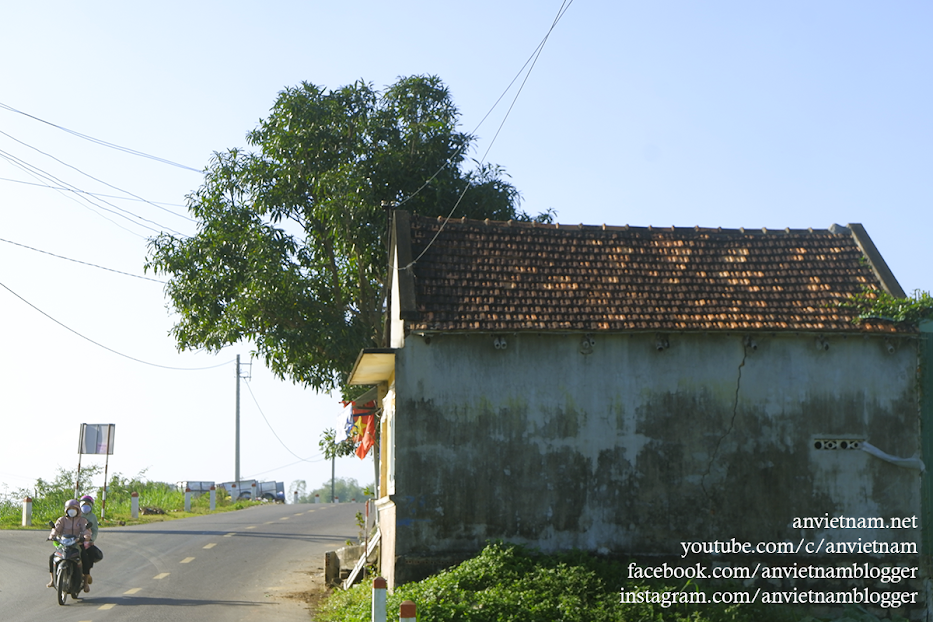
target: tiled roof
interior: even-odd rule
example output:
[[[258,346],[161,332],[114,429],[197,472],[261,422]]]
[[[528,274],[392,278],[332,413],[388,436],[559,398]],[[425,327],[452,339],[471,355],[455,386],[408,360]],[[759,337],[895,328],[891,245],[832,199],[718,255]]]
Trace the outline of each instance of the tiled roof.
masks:
[[[411,215],[410,220],[410,251],[414,301],[406,325],[415,331],[642,331],[646,330],[855,331],[894,331],[895,327],[883,322],[853,325],[851,314],[833,304],[869,286],[883,288],[875,263],[884,263],[871,246],[876,261],[869,261],[849,228],[834,226],[833,230],[742,230],[545,225],[527,223],[463,220],[444,221]]]

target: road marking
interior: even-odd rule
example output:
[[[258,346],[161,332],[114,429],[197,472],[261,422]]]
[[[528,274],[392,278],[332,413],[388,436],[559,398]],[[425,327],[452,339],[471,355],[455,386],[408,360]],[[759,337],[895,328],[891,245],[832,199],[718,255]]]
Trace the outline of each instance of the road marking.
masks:
[[[109,603],[103,605],[98,608],[98,610],[108,610],[113,608],[117,605],[114,603]]]
[[[270,524],[274,524],[275,521],[269,521],[263,524],[269,525]]]
[[[185,564],[189,563],[195,559],[195,557],[188,557],[184,559],[179,563]]]
[[[287,520],[291,517],[283,517],[281,518],[279,519],[281,520]]]
[[[217,543],[210,543],[203,547],[205,549],[210,549],[217,545],[215,544]]]
[[[130,595],[138,593],[143,588],[133,588],[123,593],[125,594],[123,595]]]
[[[170,573],[161,573],[152,578],[155,580],[160,580],[168,576],[169,576]]]
[[[255,526],[249,526],[244,529],[251,530],[249,529],[254,529],[257,527]]]
[[[224,535],[223,537],[231,537],[236,535],[235,531]]]
[[[305,513],[302,513],[304,512],[300,513],[294,514],[294,516],[299,516]]]

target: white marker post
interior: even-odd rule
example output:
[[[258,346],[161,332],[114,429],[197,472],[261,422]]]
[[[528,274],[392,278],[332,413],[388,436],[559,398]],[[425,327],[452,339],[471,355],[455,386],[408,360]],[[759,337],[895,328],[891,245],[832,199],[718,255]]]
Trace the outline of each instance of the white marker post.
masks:
[[[216,490],[214,485],[212,485],[209,490],[209,494],[210,496],[209,500],[210,506],[210,510],[211,512],[215,511],[216,503]]]
[[[373,580],[372,603],[371,617],[373,622],[387,622],[387,582],[383,577],[378,577]]]
[[[27,496],[24,500],[23,504],[22,521],[22,526],[27,527],[32,525],[32,510],[33,500]]]
[[[139,496],[138,492],[131,492],[131,518],[135,519],[139,519]]]

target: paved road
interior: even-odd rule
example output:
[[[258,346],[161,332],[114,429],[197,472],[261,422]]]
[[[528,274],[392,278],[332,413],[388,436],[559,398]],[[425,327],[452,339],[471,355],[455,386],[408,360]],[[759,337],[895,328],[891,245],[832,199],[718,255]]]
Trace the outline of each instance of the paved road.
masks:
[[[303,603],[283,597],[307,585],[307,573],[323,568],[324,552],[342,547],[347,539],[355,541],[358,533],[354,517],[363,508],[363,504],[315,505],[269,505],[239,511],[133,527],[102,529],[97,540],[106,558],[93,569],[94,582],[89,593],[76,602],[69,597],[66,606],[58,606],[53,590],[44,588],[48,579],[47,560],[53,546],[45,541],[46,531],[0,531],[0,620],[15,622],[152,622],[308,622],[310,617]]]

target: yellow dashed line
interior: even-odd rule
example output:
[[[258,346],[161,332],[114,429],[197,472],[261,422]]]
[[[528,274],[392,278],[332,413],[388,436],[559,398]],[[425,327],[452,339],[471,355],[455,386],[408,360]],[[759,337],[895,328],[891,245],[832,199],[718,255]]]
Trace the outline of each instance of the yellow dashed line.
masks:
[[[114,603],[109,603],[103,605],[98,608],[98,610],[108,610],[113,608],[117,605]]]
[[[294,516],[299,516],[305,513],[302,513],[304,512],[300,513],[294,514]]]
[[[169,576],[170,573],[161,573],[152,578],[155,580],[160,580],[168,576]]]
[[[179,563],[185,564],[189,563],[195,559],[195,557],[188,557],[184,559]]]
[[[269,521],[263,524],[269,525],[270,524],[274,524],[275,521]]]
[[[210,543],[203,547],[205,549],[210,549],[217,545],[215,544],[217,543]]]
[[[244,529],[251,530],[249,529],[254,529],[257,527],[255,526],[249,526]]]
[[[281,520],[287,520],[291,517],[283,517],[281,518],[279,519]]]
[[[223,536],[224,537],[231,537],[236,535],[236,533],[234,532],[230,533],[228,533]]]
[[[138,593],[143,588],[133,588],[123,593],[125,594],[123,595],[130,595]]]

